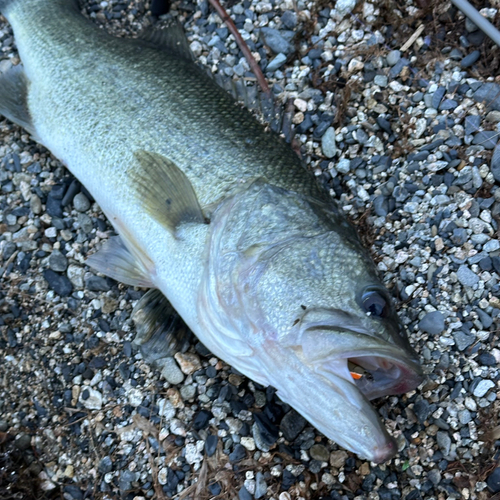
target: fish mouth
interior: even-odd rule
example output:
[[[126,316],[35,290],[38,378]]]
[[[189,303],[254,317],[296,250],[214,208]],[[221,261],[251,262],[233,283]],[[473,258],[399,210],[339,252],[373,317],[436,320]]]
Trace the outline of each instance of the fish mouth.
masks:
[[[368,400],[391,395],[399,395],[416,389],[423,382],[423,372],[416,355],[411,347],[390,342],[365,329],[363,325],[354,321],[351,316],[350,321],[346,326],[346,321],[327,324],[315,322],[303,326],[298,344],[301,358],[336,386],[341,378],[350,383],[346,391],[352,394],[352,389],[356,388]],[[340,384],[345,388],[345,384]]]
[[[416,361],[396,359],[393,354],[372,353],[357,352],[344,357],[326,361],[320,364],[320,371],[340,377],[351,383],[369,400],[391,395],[399,395],[414,390],[423,381],[422,370]]]

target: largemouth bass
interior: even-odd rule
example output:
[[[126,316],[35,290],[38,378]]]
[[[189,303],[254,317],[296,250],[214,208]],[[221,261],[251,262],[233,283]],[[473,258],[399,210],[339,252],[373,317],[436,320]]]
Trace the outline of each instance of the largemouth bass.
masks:
[[[419,363],[404,333],[387,290],[383,287],[370,257],[354,231],[287,144],[275,134],[269,133],[244,109],[192,62],[187,43],[176,27],[148,34],[141,39],[118,39],[107,34],[82,16],[75,0],[0,0],[0,10],[12,25],[22,64],[0,77],[0,113],[26,129],[68,167],[94,197],[119,235],[88,260],[95,269],[125,283],[151,288],[135,308],[143,343],[154,337],[155,352],[167,356],[180,342],[167,323],[171,304],[203,344],[215,354],[260,384],[274,386],[282,400],[288,403],[329,438],[364,458],[383,463],[396,453],[396,445],[368,400],[390,394],[401,394],[417,387],[422,379]],[[351,373],[353,365],[362,368],[362,374]]]

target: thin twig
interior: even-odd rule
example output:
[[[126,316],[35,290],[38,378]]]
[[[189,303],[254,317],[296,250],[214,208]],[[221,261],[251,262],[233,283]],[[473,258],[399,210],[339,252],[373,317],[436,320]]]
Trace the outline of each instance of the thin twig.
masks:
[[[236,42],[243,53],[250,66],[252,71],[255,75],[260,87],[265,94],[270,94],[270,90],[266,80],[260,68],[252,54],[248,46],[241,36],[233,21],[218,0],[208,0],[222,20],[227,26],[229,30],[234,37]]]
[[[425,27],[422,23],[416,30],[413,34],[408,40],[401,48],[401,52],[406,52],[413,44],[418,38],[424,30]]]

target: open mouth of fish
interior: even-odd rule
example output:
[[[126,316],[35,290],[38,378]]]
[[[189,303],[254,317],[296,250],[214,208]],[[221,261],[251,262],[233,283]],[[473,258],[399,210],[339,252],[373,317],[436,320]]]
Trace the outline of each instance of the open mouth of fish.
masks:
[[[341,377],[352,384],[369,400],[384,396],[402,394],[413,390],[421,383],[422,379],[420,368],[416,363],[398,360],[384,355],[356,353],[352,356],[334,359],[322,364],[321,371],[325,371]]]

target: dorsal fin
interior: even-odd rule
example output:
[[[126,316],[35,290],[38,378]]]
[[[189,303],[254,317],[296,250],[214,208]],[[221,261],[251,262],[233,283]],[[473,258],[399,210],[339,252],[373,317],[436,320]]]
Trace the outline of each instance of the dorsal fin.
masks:
[[[167,51],[171,51],[188,60],[194,60],[189,44],[181,24],[179,22],[176,22],[162,29],[150,27],[146,28],[140,33],[139,38],[159,49]]]
[[[184,223],[198,223],[202,224],[206,222],[204,217],[195,192],[187,176],[170,160],[159,154],[138,150],[134,155],[140,167],[132,167],[129,171],[129,175],[133,180],[139,198],[148,214],[175,235],[178,227]]]

